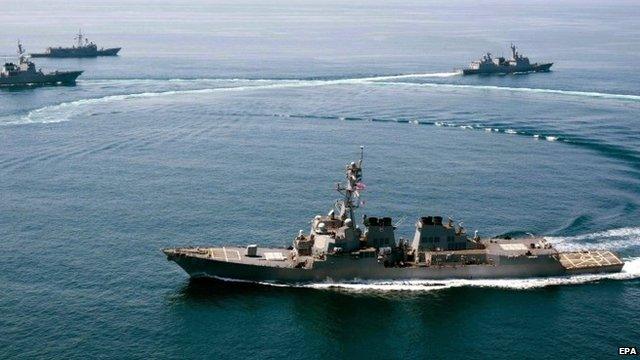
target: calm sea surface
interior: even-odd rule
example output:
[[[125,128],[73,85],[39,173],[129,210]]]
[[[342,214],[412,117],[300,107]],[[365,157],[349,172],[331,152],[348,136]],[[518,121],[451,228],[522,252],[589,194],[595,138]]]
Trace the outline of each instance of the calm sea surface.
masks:
[[[6,0],[0,13],[0,55],[13,56],[18,37],[29,51],[38,52],[51,45],[70,45],[79,27],[100,46],[123,46],[119,58],[35,60],[43,69],[84,69],[77,86],[0,90],[0,359],[173,358],[184,359],[478,358],[616,358],[619,346],[640,346],[640,19],[638,1],[399,2],[253,1],[49,1],[28,5]],[[366,213],[403,219],[397,234],[411,237],[414,219],[427,214],[452,216],[483,236],[532,233],[543,235],[563,249],[602,248],[616,251],[629,262],[621,275],[529,280],[365,283],[294,288],[191,282],[181,269],[165,260],[161,247],[257,243],[285,247],[315,214],[327,212],[334,200],[333,184],[342,178],[343,165],[357,156],[359,145],[365,145]],[[463,77],[454,71],[487,51],[506,55],[511,41],[535,61],[555,61],[551,73],[492,77]]]

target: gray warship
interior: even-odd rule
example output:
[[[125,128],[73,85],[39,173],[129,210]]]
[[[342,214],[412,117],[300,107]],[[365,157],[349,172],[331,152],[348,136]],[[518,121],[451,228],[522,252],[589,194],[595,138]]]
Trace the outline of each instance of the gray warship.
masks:
[[[361,149],[360,159],[346,166],[346,184],[337,183],[336,190],[342,195],[328,215],[318,215],[313,218],[309,232],[300,231],[289,248],[262,248],[255,244],[244,246],[166,248],[162,250],[169,260],[178,264],[193,278],[207,278],[255,282],[282,283],[336,282],[393,280],[486,279],[561,276],[576,274],[621,272],[624,264],[618,256],[610,251],[598,250],[571,252],[560,252],[542,237],[529,237],[517,239],[499,238],[480,238],[476,233],[470,238],[461,224],[455,224],[451,218],[444,222],[442,216],[423,216],[415,224],[415,233],[412,239],[395,238],[396,225],[390,217],[363,217],[364,231],[354,223],[355,211],[360,205],[360,193],[366,186],[362,183],[363,157]]]
[[[37,85],[54,85],[59,84],[70,85],[75,84],[76,79],[81,75],[83,71],[57,71],[45,73],[41,70],[36,70],[35,64],[28,60],[20,43],[18,43],[18,64],[10,62],[4,64],[0,72],[0,86],[14,86]]]
[[[87,57],[110,56],[116,56],[121,49],[120,47],[116,48],[99,49],[95,43],[91,42],[79,31],[75,38],[77,42],[77,46],[67,47],[50,47],[46,49],[44,53],[32,53],[31,56],[34,57],[67,58],[82,58]]]
[[[529,58],[519,54],[515,45],[511,44],[512,57],[510,59],[506,59],[503,57],[493,58],[490,52],[485,55],[479,60],[472,62],[468,68],[463,69],[463,75],[484,74],[504,74],[515,73],[538,72],[545,72],[549,71],[553,63],[530,63]]]

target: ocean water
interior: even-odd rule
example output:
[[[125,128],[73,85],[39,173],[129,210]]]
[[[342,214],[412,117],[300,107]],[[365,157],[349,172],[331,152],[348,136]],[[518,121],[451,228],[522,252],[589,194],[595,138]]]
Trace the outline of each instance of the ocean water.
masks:
[[[640,4],[635,1],[588,2],[580,1],[324,2],[272,1],[51,1],[29,6],[8,3],[0,14],[0,53],[11,57],[18,37],[29,52],[71,42],[79,27],[100,46],[123,46],[119,58],[36,60],[43,69],[84,69],[75,87],[46,87],[0,90],[0,359],[167,358],[171,359],[392,358],[615,358],[619,346],[640,346],[640,76],[636,66],[640,51]],[[285,247],[315,214],[327,212],[336,197],[332,184],[342,179],[343,165],[357,156],[360,144],[365,146],[366,214],[404,218],[396,233],[410,238],[415,218],[428,214],[451,216],[483,235],[536,233],[565,249],[602,248],[617,251],[627,262],[623,274],[525,280],[351,283],[284,287],[194,282],[159,251],[166,246],[258,243]],[[512,40],[533,60],[556,62],[551,73],[489,77],[464,77],[455,71],[487,51],[505,55]]]

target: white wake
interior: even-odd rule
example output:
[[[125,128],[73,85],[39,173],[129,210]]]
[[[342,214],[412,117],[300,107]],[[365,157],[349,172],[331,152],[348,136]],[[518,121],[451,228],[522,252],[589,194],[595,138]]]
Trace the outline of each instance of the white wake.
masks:
[[[621,228],[581,235],[562,237],[544,237],[550,242],[555,245],[558,249],[568,251],[574,251],[586,249],[596,249],[619,250],[635,247],[640,247],[640,227],[626,227]]]
[[[348,85],[365,84],[375,80],[388,80],[410,78],[439,77],[455,76],[460,73],[423,73],[387,76],[382,76],[328,80],[290,80],[256,79],[169,79],[165,80],[149,79],[103,80],[86,80],[82,82],[95,85],[107,85],[116,83],[120,85],[147,85],[160,83],[198,85],[208,84],[217,86],[212,88],[188,89],[183,89],[104,96],[96,98],[83,99],[47,106],[30,111],[24,116],[16,120],[0,122],[0,125],[12,125],[42,123],[54,123],[68,121],[74,116],[81,114],[84,109],[91,106],[129,100],[172,96],[229,92],[240,92],[250,90],[260,90],[309,87],[335,85]],[[229,85],[227,84],[241,84],[239,85]]]
[[[375,81],[370,80],[373,83],[384,85],[394,85],[439,88],[465,89],[498,91],[517,92],[560,95],[578,97],[598,98],[622,100],[640,101],[640,95],[606,93],[598,92],[576,91],[568,90],[550,89],[536,88],[483,85],[450,84],[444,83],[421,83]]]
[[[395,81],[394,80],[426,78],[443,78],[461,75],[460,72],[441,72],[437,73],[423,73],[324,80],[232,79],[160,79],[82,80],[79,84],[98,85],[113,85],[124,86],[167,85],[183,87],[190,86],[198,86],[202,88],[190,89],[180,88],[176,89],[104,96],[95,98],[81,99],[43,107],[31,111],[19,118],[1,121],[0,125],[12,125],[63,122],[83,113],[87,107],[103,104],[138,99],[185,95],[247,91],[341,85],[372,85],[413,86],[439,88],[467,89],[552,94],[559,95],[624,100],[640,101],[640,96],[636,95],[602,93],[598,92],[568,91],[564,90],[474,85],[435,83],[418,83]],[[555,141],[556,137],[546,137],[550,141]]]

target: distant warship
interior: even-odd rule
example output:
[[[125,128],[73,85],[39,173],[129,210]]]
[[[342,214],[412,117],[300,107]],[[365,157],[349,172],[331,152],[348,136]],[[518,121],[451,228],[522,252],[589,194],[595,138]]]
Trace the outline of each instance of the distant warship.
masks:
[[[57,71],[43,74],[42,70],[36,70],[35,64],[28,60],[20,43],[18,43],[18,65],[10,62],[4,64],[0,73],[0,86],[38,85],[47,84],[74,84],[77,78],[84,71]]]
[[[374,280],[507,278],[561,276],[575,274],[620,272],[624,264],[615,253],[599,250],[572,252],[560,252],[542,237],[531,237],[516,239],[492,238],[468,237],[461,223],[456,225],[451,218],[446,223],[441,216],[422,216],[415,224],[415,234],[411,240],[395,237],[396,226],[390,217],[363,217],[364,232],[354,221],[355,211],[360,206],[360,194],[366,187],[362,182],[363,158],[361,149],[360,160],[346,165],[346,184],[337,184],[336,189],[342,197],[328,214],[314,216],[309,233],[300,232],[289,248],[262,248],[257,245],[212,247],[183,247],[162,249],[168,259],[175,262],[194,278],[230,279],[255,282],[298,283],[331,281]]]
[[[493,58],[490,52],[482,57],[479,61],[472,62],[468,68],[463,69],[463,75],[482,74],[502,74],[515,73],[538,72],[544,72],[549,71],[553,63],[530,63],[529,58],[519,54],[515,45],[511,44],[512,55],[511,59],[506,59],[503,57]]]
[[[80,31],[76,36],[77,44],[76,46],[68,47],[50,47],[46,49],[44,53],[32,53],[31,56],[34,57],[68,58],[97,57],[100,56],[116,56],[121,49],[122,48],[111,48],[103,49],[105,48],[98,49],[96,44],[88,40]]]

